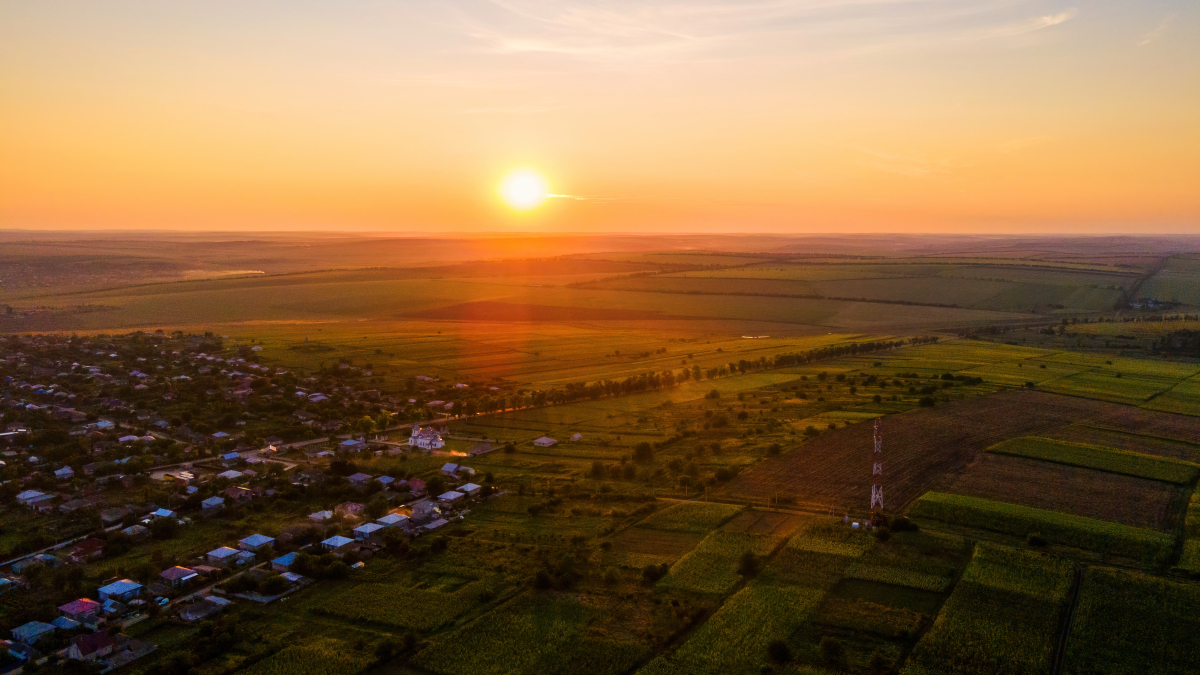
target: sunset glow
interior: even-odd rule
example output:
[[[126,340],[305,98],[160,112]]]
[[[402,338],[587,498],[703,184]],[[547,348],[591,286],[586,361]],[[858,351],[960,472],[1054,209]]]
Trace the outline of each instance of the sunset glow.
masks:
[[[0,226],[22,228],[323,229],[391,231],[491,231],[517,227],[548,231],[977,232],[1186,232],[1200,229],[1200,5],[1182,0],[1105,0],[1072,6],[1046,0],[693,2],[556,2],[460,0],[444,3],[287,3],[270,0],[225,5],[137,0],[105,2],[0,3]],[[552,200],[519,224],[504,219],[534,198],[498,203],[494,185],[523,158],[533,158],[559,190],[598,198]]]
[[[537,207],[546,199],[548,191],[548,185],[544,178],[534,170],[528,169],[519,169],[509,174],[502,182],[500,188],[501,198],[511,207],[518,210],[529,210]]]

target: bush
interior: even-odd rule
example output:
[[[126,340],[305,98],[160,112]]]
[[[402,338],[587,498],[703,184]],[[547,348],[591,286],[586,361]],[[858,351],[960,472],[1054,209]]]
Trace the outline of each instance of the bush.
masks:
[[[918,402],[920,407],[933,407],[935,404],[934,398],[927,396],[921,398]]]
[[[656,582],[668,573],[669,565],[665,564],[658,565],[650,564],[644,567],[642,571],[642,577],[644,582],[651,584]]]
[[[770,661],[781,664],[790,661],[792,657],[791,651],[786,642],[782,640],[774,640],[768,644],[767,650],[767,654]]]
[[[844,669],[846,665],[845,651],[843,646],[840,641],[833,637],[829,636],[825,636],[820,639],[819,647],[822,659],[827,666],[837,669]]]
[[[706,393],[706,398],[711,399],[718,399],[722,396],[719,391],[713,388],[707,395]]]
[[[1030,532],[1025,539],[1030,546],[1041,548],[1047,546],[1047,541],[1040,533],[1034,532]]]
[[[652,460],[653,456],[653,450],[651,444],[648,442],[640,442],[635,446],[633,454],[634,460],[640,462],[648,462]]]
[[[759,559],[752,553],[746,552],[740,558],[737,572],[740,576],[747,577],[753,577],[758,573],[760,565]]]

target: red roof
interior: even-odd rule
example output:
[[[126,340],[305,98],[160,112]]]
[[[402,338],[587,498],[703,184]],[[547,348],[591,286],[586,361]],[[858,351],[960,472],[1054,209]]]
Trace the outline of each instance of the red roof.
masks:
[[[94,539],[85,539],[74,546],[73,553],[76,554],[89,555],[103,550],[104,542]]]
[[[83,656],[89,655],[115,644],[113,639],[108,635],[107,631],[102,630],[91,634],[78,635],[72,639],[72,644],[75,645]]]
[[[175,566],[163,571],[160,576],[164,579],[170,581],[177,581],[196,574],[196,572],[191,569],[179,566]]]
[[[82,598],[59,607],[59,611],[65,614],[76,615],[80,615],[99,611],[101,608],[101,604],[89,598]]]

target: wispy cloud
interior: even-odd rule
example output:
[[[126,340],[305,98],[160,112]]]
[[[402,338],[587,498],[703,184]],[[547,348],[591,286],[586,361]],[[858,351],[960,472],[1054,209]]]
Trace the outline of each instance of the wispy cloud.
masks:
[[[860,53],[904,46],[915,47],[1016,35],[1059,25],[1078,15],[1074,8],[1039,16],[1022,11],[1032,0],[608,0],[549,2],[534,0],[464,0],[473,4],[459,12],[467,34],[487,52],[499,54],[552,54],[593,61],[649,63],[655,61],[694,60],[699,57],[734,58],[776,49],[791,54]]]
[[[1142,36],[1142,38],[1136,43],[1139,47],[1148,45],[1157,40],[1165,33],[1170,25],[1174,20],[1174,15],[1169,15],[1162,20],[1156,28]]]

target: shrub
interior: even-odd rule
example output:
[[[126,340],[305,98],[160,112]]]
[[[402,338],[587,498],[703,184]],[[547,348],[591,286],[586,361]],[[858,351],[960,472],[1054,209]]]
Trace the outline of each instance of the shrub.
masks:
[[[776,663],[785,663],[791,660],[792,656],[791,651],[786,642],[782,640],[774,640],[768,644],[767,653],[769,660]]]

